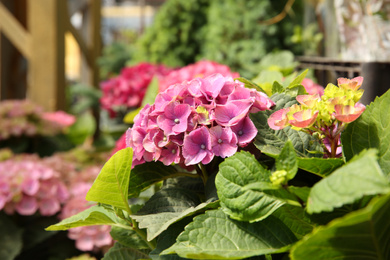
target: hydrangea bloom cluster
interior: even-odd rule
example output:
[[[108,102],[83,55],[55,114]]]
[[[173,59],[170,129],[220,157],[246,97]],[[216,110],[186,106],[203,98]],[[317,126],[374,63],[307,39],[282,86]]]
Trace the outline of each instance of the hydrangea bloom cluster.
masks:
[[[87,154],[81,155],[81,151],[77,150],[72,152],[57,153],[49,157],[40,158],[36,155],[18,154],[20,155],[9,155],[0,164],[0,211],[4,211],[7,214],[12,215],[16,213],[22,215],[32,215],[38,213],[43,216],[51,216],[57,214],[62,219],[78,213],[88,208],[93,205],[85,200],[86,194],[99,173],[103,162],[107,160],[108,154],[104,154],[103,158],[93,156],[94,164],[90,165],[86,165]],[[79,250],[86,251],[101,249],[112,246],[112,239],[109,234],[110,230],[110,226],[93,226],[89,227],[82,227],[69,230],[68,237],[76,241],[76,246]]]
[[[339,156],[341,152],[340,147],[340,134],[345,128],[347,124],[357,119],[365,111],[365,106],[358,102],[363,94],[363,90],[359,89],[363,81],[363,77],[357,77],[352,79],[338,78],[338,87],[332,84],[328,84],[322,96],[318,94],[310,95],[298,95],[296,98],[299,104],[295,104],[289,108],[282,109],[275,112],[268,118],[268,123],[271,128],[275,130],[280,130],[287,126],[291,126],[294,130],[302,130],[307,132],[320,138],[323,142],[326,154],[325,157],[335,157]]]
[[[160,85],[159,87],[161,92],[168,88],[170,86],[174,84],[180,83],[184,81],[188,81],[198,77],[202,78],[218,73],[226,77],[230,77],[235,78],[239,77],[239,73],[231,72],[229,67],[212,61],[203,60],[176,70],[171,71],[168,75],[160,79]]]
[[[171,70],[161,65],[155,65],[147,63],[141,63],[137,65],[123,68],[118,76],[112,78],[101,83],[101,88],[103,92],[103,95],[100,100],[102,108],[108,111],[111,117],[115,117],[119,111],[125,113],[130,108],[136,108],[140,106],[144,97],[146,90],[154,76],[161,77],[168,74]]]
[[[47,136],[48,135],[54,135],[59,133],[67,127],[75,122],[75,117],[64,112],[60,111],[53,113],[45,113],[41,107],[28,100],[9,100],[0,102],[0,119],[1,123],[0,134],[0,141],[14,136],[18,137],[24,135],[28,136],[41,135]]]
[[[27,156],[21,160],[10,159],[0,163],[0,192],[0,210],[4,209],[7,214],[13,214],[15,211],[21,215],[32,215],[38,211],[43,216],[50,216],[55,214],[60,211],[61,205],[67,200],[69,195],[67,188],[60,178],[60,174],[44,164],[32,156]]]
[[[85,226],[69,229],[68,234],[69,238],[76,241],[76,248],[82,251],[92,251],[93,249],[106,247],[108,246],[112,246],[113,240],[110,234],[110,226],[106,225],[101,225],[99,226]],[[92,187],[92,182],[74,182],[70,187],[70,199],[66,203],[61,212],[60,218],[63,219],[73,216],[82,211],[87,209],[93,205],[84,199],[88,191]],[[91,172],[95,172],[95,178],[101,169],[93,167],[86,170],[90,174]]]
[[[161,161],[166,165],[183,163],[187,166],[200,163],[207,164],[216,156],[224,158],[233,155],[239,147],[243,147],[250,143],[257,134],[257,130],[247,114],[268,109],[275,104],[267,95],[252,89],[245,88],[243,83],[234,80],[230,77],[225,77],[220,74],[215,74],[205,78],[198,78],[171,86],[165,91],[158,94],[153,105],[146,105],[135,118],[133,127],[127,131],[127,146],[132,147],[134,152],[133,166],[148,161]]]

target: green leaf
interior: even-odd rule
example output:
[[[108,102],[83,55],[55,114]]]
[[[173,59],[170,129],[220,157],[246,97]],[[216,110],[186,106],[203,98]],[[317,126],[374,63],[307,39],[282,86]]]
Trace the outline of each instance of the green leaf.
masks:
[[[155,100],[156,97],[159,92],[159,82],[158,77],[154,76],[152,80],[149,84],[146,91],[145,95],[143,99],[141,107],[143,107],[147,104],[151,104],[150,105],[154,104]]]
[[[363,152],[348,163],[314,185],[311,190],[308,200],[307,211],[310,213],[318,213],[324,211],[330,211],[345,204],[351,203],[361,198],[366,195],[384,194],[385,193],[390,192],[390,184],[382,172],[377,162],[376,150],[372,149]]]
[[[308,72],[308,69],[305,70],[300,74],[290,83],[288,87],[292,87],[296,85],[300,85]]]
[[[289,140],[288,140],[283,148],[281,152],[276,160],[276,165],[275,163],[276,169],[277,171],[283,170],[287,172],[287,180],[290,180],[294,178],[298,170],[298,166],[296,154],[293,146],[291,141]]]
[[[157,241],[156,248],[150,253],[150,257],[154,260],[178,260],[185,259],[175,254],[165,255],[161,255],[160,253],[166,249],[170,247],[175,243],[177,238],[182,231],[184,231],[185,226],[189,224],[192,220],[192,217],[188,217],[173,224],[166,230],[161,234],[158,236]]]
[[[310,219],[306,215],[306,213],[303,208],[289,205],[284,205],[275,211],[272,215],[276,217],[282,221],[294,234],[299,240],[304,236],[312,231],[315,225],[311,223]]]
[[[129,211],[128,198],[128,189],[132,162],[133,152],[131,148],[127,148],[120,150],[111,157],[105,164],[86,196],[86,200],[90,201],[94,201],[114,206],[115,207]]]
[[[299,84],[297,84],[295,85],[286,87],[284,93],[293,97],[295,97],[299,95],[306,95],[307,93],[307,92],[303,85]]]
[[[104,256],[101,260],[131,260],[146,259],[150,259],[147,253],[145,252],[139,251],[139,250],[127,247],[119,243],[115,243],[115,245],[111,248],[109,250]]]
[[[286,251],[290,245],[296,241],[296,237],[293,234],[280,220],[275,217],[271,216],[259,222],[254,223],[242,222],[230,219],[222,210],[211,210],[202,215],[195,217],[193,222],[186,226],[184,231],[178,236],[177,241],[173,246],[162,252],[162,254],[170,254],[175,253],[182,257],[193,259],[240,259],[254,256]]]
[[[194,215],[211,208],[215,208],[220,204],[217,202],[210,202],[200,203],[199,199],[196,195],[196,193],[185,189],[171,188],[167,189],[163,189],[159,191],[146,203],[144,208],[139,211],[137,215],[130,216],[139,223],[139,228],[147,228],[147,239],[150,241],[167,229],[172,224],[188,216]]]
[[[158,213],[163,212],[181,212],[191,207],[194,207],[202,203],[196,193],[190,190],[181,188],[165,188],[158,191],[145,203],[144,207],[139,210],[136,215],[145,215]]]
[[[221,164],[215,181],[219,198],[224,212],[234,219],[253,222],[262,220],[272,214],[278,208],[285,204],[288,200],[292,199],[286,191],[282,189],[276,189],[271,187],[267,187],[267,183],[272,186],[270,179],[271,173],[259,164],[252,154],[245,152],[240,152],[228,158]]]
[[[91,113],[87,112],[85,112],[78,116],[76,122],[68,128],[68,132],[66,134],[67,138],[75,145],[79,145],[83,144],[85,140],[89,137],[93,135],[96,129],[96,122],[94,118]]]
[[[298,157],[318,157],[323,155],[316,152],[322,152],[322,148],[317,139],[301,131],[297,131],[287,127],[281,130],[274,130],[270,128],[267,121],[269,116],[275,111],[284,108],[289,107],[296,103],[295,98],[285,94],[274,94],[271,98],[276,104],[274,110],[270,111],[262,111],[249,115],[258,130],[258,134],[255,138],[254,143],[257,148],[271,157],[275,157],[279,155],[287,140],[291,140]]]
[[[111,237],[116,241],[127,247],[133,248],[136,249],[149,249],[148,245],[134,230],[126,229],[116,226],[112,226],[110,233]]]
[[[274,80],[272,87],[272,94],[281,93],[285,92],[284,91],[284,89],[283,84],[282,86],[279,82],[275,81]]]
[[[298,158],[298,166],[299,168],[309,172],[317,175],[321,177],[325,177],[330,174],[338,168],[342,166],[344,163],[343,159],[337,158]]]
[[[51,231],[62,230],[66,230],[77,227],[81,226],[102,225],[114,225],[118,224],[116,216],[111,212],[100,206],[93,206],[77,214],[65,219],[58,223],[54,225],[49,226],[46,230]]]
[[[305,260],[346,259],[350,260],[361,259],[370,259],[374,260],[379,259],[390,259],[390,199],[390,194],[374,199],[366,208],[350,213],[343,217],[330,222],[327,226],[318,227],[315,231],[293,246],[291,253],[291,260]]]
[[[176,169],[172,166],[166,166],[160,162],[147,162],[149,163],[144,163],[136,166],[132,169],[129,181],[128,192],[128,198],[138,197],[139,193],[155,183],[165,180],[169,178],[180,176]]]
[[[258,91],[262,91],[260,92],[266,93],[260,86],[255,83],[254,82],[242,77],[238,77],[240,78],[235,78],[235,80],[239,80],[240,82],[244,83],[245,87],[248,88],[252,88],[257,90]]]
[[[0,259],[9,260],[13,260],[21,251],[23,246],[23,242],[22,237],[23,230],[17,226],[15,224],[10,218],[1,212],[0,213],[0,228],[1,232],[0,241]]]
[[[142,107],[140,107],[136,109],[129,112],[124,116],[123,121],[123,122],[128,124],[132,124],[134,123],[134,119],[139,113],[141,111]]]
[[[370,148],[376,148],[379,152],[379,164],[385,174],[386,174],[390,180],[390,119],[388,112],[390,105],[390,91],[387,91],[385,94],[378,98],[376,98],[374,102],[369,105],[361,116],[355,121],[349,124],[345,131],[341,134],[341,140],[343,147],[343,152],[347,160],[351,159],[355,155],[361,152],[362,150]]]

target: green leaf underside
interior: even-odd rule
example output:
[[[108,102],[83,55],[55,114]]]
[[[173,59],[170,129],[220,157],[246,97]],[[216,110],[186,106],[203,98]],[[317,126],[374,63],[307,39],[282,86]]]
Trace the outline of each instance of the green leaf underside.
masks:
[[[316,230],[292,247],[291,254],[292,260],[310,260],[314,259],[318,260],[333,259],[356,260],[383,260],[390,259],[390,194],[374,199],[367,207],[361,210],[350,213],[343,217],[335,220],[331,222],[326,226],[315,229]]]
[[[279,155],[287,140],[291,140],[298,157],[319,157],[323,154],[311,153],[312,152],[321,152],[322,148],[316,139],[310,135],[300,131],[293,130],[289,126],[281,130],[274,130],[269,127],[267,120],[272,113],[280,109],[292,106],[292,105],[297,103],[296,99],[286,94],[274,94],[271,98],[276,104],[275,108],[271,111],[262,111],[255,113],[249,115],[258,130],[258,134],[255,138],[254,143],[258,149],[272,157]]]
[[[126,148],[121,150],[116,153],[106,162],[98,176],[94,182],[85,199],[89,201],[94,201],[114,206],[115,207],[126,210],[128,209],[128,190],[132,161],[133,152],[131,148]]]
[[[200,204],[195,207],[190,207],[182,211],[176,212],[164,212],[152,214],[144,215],[132,215],[131,217],[139,223],[139,228],[147,228],[147,238],[149,241],[153,239],[159,235],[164,231],[171,225],[185,218],[186,217],[194,215],[204,211],[207,209],[216,208],[219,204],[219,202],[206,202]]]
[[[115,245],[111,248],[109,250],[104,256],[101,260],[132,260],[145,259],[149,259],[149,257],[147,253],[139,251],[139,250],[127,247],[119,243],[115,243]]]
[[[242,222],[230,219],[222,210],[211,210],[202,215],[195,217],[193,222],[186,226],[185,231],[178,236],[177,241],[173,246],[162,252],[162,254],[170,254],[175,253],[182,257],[193,259],[240,259],[254,256],[286,251],[290,244],[294,243],[296,239],[292,232],[278,219],[272,216],[262,221],[254,223]]]
[[[344,162],[342,159],[338,158],[298,158],[298,166],[299,168],[304,170],[322,177],[325,177],[330,174],[338,168],[342,166]]]
[[[385,174],[390,178],[390,117],[388,112],[390,107],[390,91],[387,91],[385,94],[378,98],[376,98],[374,102],[367,106],[364,112],[356,121],[352,122],[342,134],[341,139],[343,147],[343,152],[347,160],[351,159],[355,155],[365,149],[372,148],[378,149],[379,153],[379,164]]]
[[[390,192],[390,186],[388,181],[382,172],[377,162],[376,150],[372,149],[363,152],[351,161],[314,185],[310,193],[308,201],[307,210],[310,213],[318,213],[324,211],[331,211],[335,208],[351,203],[361,198],[366,195],[384,194],[385,193]]]
[[[284,205],[275,211],[272,215],[276,217],[282,221],[294,234],[299,240],[304,236],[312,231],[315,225],[311,223],[309,219],[306,216],[306,214],[303,208],[289,205]]]
[[[144,163],[140,165],[135,166],[131,173],[129,181],[128,192],[128,198],[138,197],[140,192],[146,189],[152,185],[156,183],[179,175],[177,171],[174,167],[170,166],[166,166],[160,162],[147,162],[149,163]]]
[[[291,141],[290,140],[286,142],[286,143],[278,157],[276,161],[276,165],[275,165],[277,170],[283,170],[287,172],[287,176],[288,180],[289,180],[293,179],[298,169],[297,159],[295,151]]]
[[[273,211],[285,204],[287,200],[291,199],[285,191],[272,189],[266,190],[259,190],[264,187],[267,188],[265,184],[272,185],[270,181],[271,173],[260,165],[256,160],[253,155],[247,152],[240,152],[226,159],[220,166],[220,170],[215,181],[219,198],[224,212],[234,219],[245,221],[258,221],[263,219],[272,214]],[[259,189],[253,186],[258,184]]]
[[[176,242],[176,239],[179,235],[184,229],[186,225],[187,225],[192,221],[192,217],[188,217],[173,224],[166,230],[163,232],[158,236],[157,241],[156,248],[151,252],[149,256],[154,260],[178,260],[185,259],[175,254],[163,255],[161,255],[161,252],[170,247]]]
[[[77,214],[65,219],[58,223],[54,225],[49,226],[46,230],[50,231],[61,230],[65,230],[81,226],[102,225],[117,225],[116,217],[113,213],[108,211],[104,208],[100,206],[93,206]]]
[[[120,227],[114,226],[112,226],[110,233],[111,237],[116,241],[127,247],[138,249],[149,249],[149,247],[147,243],[142,239],[140,237],[136,232],[136,231],[128,229],[124,229]]]

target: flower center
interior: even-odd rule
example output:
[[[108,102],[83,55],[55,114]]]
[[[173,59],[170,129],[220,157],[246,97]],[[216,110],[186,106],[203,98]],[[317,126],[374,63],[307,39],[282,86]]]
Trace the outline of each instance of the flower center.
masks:
[[[238,130],[238,135],[241,136],[243,135],[243,131],[241,129],[239,132]]]
[[[220,144],[224,141],[222,139],[218,139],[218,143]]]
[[[180,123],[180,119],[176,118],[175,120],[174,118],[174,123],[179,124]]]
[[[176,152],[176,149],[172,149],[171,152],[173,154],[177,153]]]
[[[167,141],[167,137],[165,135],[163,138],[163,141]]]
[[[204,150],[206,147],[204,144],[201,144],[200,148]]]

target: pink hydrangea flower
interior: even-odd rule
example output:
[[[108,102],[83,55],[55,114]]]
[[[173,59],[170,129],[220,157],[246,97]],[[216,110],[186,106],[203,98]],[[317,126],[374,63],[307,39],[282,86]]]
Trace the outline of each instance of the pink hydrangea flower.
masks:
[[[170,86],[175,84],[179,84],[184,81],[188,81],[197,78],[204,78],[214,74],[220,74],[226,77],[230,77],[235,78],[239,77],[239,73],[231,72],[229,67],[212,61],[203,60],[170,72],[169,74],[164,77],[160,79],[160,91],[162,92]]]
[[[8,100],[0,102],[0,119],[1,123],[0,134],[0,141],[12,137],[41,135],[45,136],[59,134],[70,124],[74,122],[75,118],[61,111],[50,113],[44,113],[43,108],[28,100]]]
[[[61,205],[67,200],[69,195],[66,187],[60,178],[60,174],[47,166],[43,162],[34,160],[32,156],[30,160],[28,157],[22,160],[12,159],[0,162],[0,191],[0,210],[4,209],[8,215],[16,212],[22,215],[32,215],[39,210],[40,214],[44,216],[51,216],[60,211]]]
[[[152,80],[154,76],[161,77],[168,74],[171,70],[161,65],[155,65],[147,63],[141,63],[137,65],[123,68],[118,76],[112,78],[105,81],[101,82],[100,86],[103,92],[103,95],[100,100],[102,108],[108,111],[111,117],[115,117],[118,112],[126,112],[129,108],[138,108],[141,104],[147,88]]]
[[[322,96],[324,93],[324,87],[318,84],[314,83],[311,79],[307,78],[304,78],[301,83],[304,87],[307,93],[311,95],[317,94],[320,96]]]
[[[200,163],[207,164],[217,155],[224,158],[234,154],[239,147],[244,147],[253,140],[257,133],[257,129],[249,117],[249,113],[270,109],[275,103],[265,95],[244,87],[244,84],[229,77],[225,77],[219,74],[215,74],[204,78],[198,78],[173,85],[157,95],[155,102],[152,106],[145,106],[135,118],[133,127],[126,132],[126,145],[133,148],[133,166],[150,161],[162,161],[165,165],[176,164],[188,166]]]

